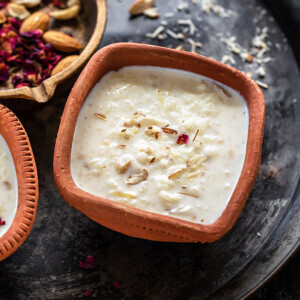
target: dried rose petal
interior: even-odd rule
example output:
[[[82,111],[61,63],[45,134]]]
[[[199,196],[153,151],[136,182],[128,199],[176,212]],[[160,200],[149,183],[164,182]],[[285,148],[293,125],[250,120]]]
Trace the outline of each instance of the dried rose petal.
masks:
[[[26,79],[25,79],[22,77],[18,75],[14,75],[12,78],[12,82],[15,87],[18,88],[26,86],[30,86],[30,82]]]
[[[92,294],[93,290],[91,289],[87,291],[83,294],[87,297],[90,296]]]
[[[31,39],[33,38],[37,39],[35,38],[40,38],[43,32],[39,29],[36,29],[36,30],[24,32],[19,34],[21,35],[20,36],[23,38]]]
[[[180,145],[185,144],[188,142],[189,136],[186,134],[181,134],[178,138],[176,142],[176,143]]]
[[[1,63],[0,64],[0,81],[7,81],[9,78],[9,73],[7,65],[3,62]]]
[[[2,221],[1,217],[0,219],[0,224],[1,226],[6,224],[6,222],[4,221]]]
[[[6,6],[8,3],[8,1],[0,1],[0,9],[6,7]]]
[[[96,267],[96,262],[93,256],[88,256],[85,262],[84,263],[80,261],[80,267],[83,269],[92,269]]]
[[[114,280],[113,285],[115,288],[120,289],[121,287],[119,282],[115,281]]]
[[[53,5],[59,8],[65,8],[66,7],[65,3],[64,3],[60,0],[53,0]]]
[[[22,22],[12,17],[7,17],[6,21],[0,25],[0,80],[1,82],[9,80],[9,73],[12,74],[11,83],[16,87],[30,86],[30,87],[38,85],[50,76],[54,66],[61,60],[62,55],[57,54],[52,46],[44,42],[41,30],[37,30],[21,33],[20,35],[19,30]],[[53,3],[53,0],[43,1],[44,4]],[[55,3],[61,5],[61,0]],[[0,4],[5,2],[0,0]]]

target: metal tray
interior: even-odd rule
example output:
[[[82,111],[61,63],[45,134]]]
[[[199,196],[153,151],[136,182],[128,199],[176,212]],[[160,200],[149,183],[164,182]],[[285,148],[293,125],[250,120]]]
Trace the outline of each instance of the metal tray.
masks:
[[[300,98],[299,73],[296,59],[285,36],[268,10],[264,10],[262,1],[218,0],[222,5],[235,11],[235,17],[223,19],[213,13],[206,15],[198,7],[187,1],[156,1],[162,16],[167,12],[175,11],[174,17],[167,19],[169,28],[173,28],[178,18],[185,19],[191,17],[201,33],[199,40],[204,44],[199,53],[220,59],[227,47],[218,39],[217,32],[232,33],[246,48],[250,43],[256,27],[269,27],[268,39],[271,43],[269,54],[274,60],[265,65],[267,75],[264,80],[271,87],[265,91],[266,105],[266,124],[261,169],[253,190],[244,210],[234,228],[220,241],[210,244],[179,244],[152,242],[128,237],[102,227],[68,205],[59,195],[53,180],[52,163],[54,145],[61,114],[68,94],[56,95],[51,102],[32,111],[17,113],[30,137],[38,166],[40,183],[40,197],[36,222],[30,237],[18,251],[0,265],[0,299],[75,299],[82,298],[85,291],[93,289],[92,297],[100,299],[240,299],[250,294],[278,270],[299,246],[300,218],[300,190],[298,186],[300,171],[299,135]],[[174,47],[181,43],[170,38],[161,41],[145,38],[145,33],[154,31],[164,17],[157,20],[149,20],[142,16],[130,19],[127,13],[131,1],[109,0],[108,5],[108,24],[102,45],[123,41],[145,42]],[[92,270],[82,270],[78,263],[88,255],[94,255],[98,266]],[[276,12],[294,1],[264,1]],[[189,7],[177,12],[177,3],[187,2]],[[235,67],[245,70],[245,63],[237,59]],[[120,285],[120,289],[113,285],[116,280]],[[296,30],[288,32],[292,37]],[[292,43],[297,48],[297,39]]]

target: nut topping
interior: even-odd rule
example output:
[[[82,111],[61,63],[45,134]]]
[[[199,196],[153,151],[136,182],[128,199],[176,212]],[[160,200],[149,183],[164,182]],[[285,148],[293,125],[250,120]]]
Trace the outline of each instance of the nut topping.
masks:
[[[130,176],[129,177],[127,181],[127,184],[132,185],[134,185],[146,180],[148,178],[148,174],[149,174],[147,170],[145,169],[143,169],[143,170],[137,173]]]

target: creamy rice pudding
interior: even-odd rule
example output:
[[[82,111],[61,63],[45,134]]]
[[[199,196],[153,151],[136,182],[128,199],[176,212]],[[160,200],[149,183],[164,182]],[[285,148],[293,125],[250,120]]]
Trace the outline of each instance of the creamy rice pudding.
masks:
[[[12,223],[15,216],[17,205],[18,193],[17,180],[15,168],[13,160],[8,146],[4,139],[0,134],[0,196],[0,216],[1,220],[0,231],[0,238],[8,230]]]
[[[245,157],[248,131],[248,109],[245,101],[239,94],[227,87],[207,78],[188,72],[156,67],[132,66],[107,73],[89,94],[80,112],[74,135],[71,158],[71,171],[73,179],[77,186],[90,193],[144,210],[203,224],[213,223],[223,212],[233,192],[241,173]]]

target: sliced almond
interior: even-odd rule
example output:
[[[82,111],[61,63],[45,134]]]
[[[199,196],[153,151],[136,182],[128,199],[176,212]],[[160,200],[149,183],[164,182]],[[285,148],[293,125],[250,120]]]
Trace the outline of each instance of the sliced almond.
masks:
[[[149,8],[143,11],[143,14],[149,18],[155,19],[159,17],[160,15],[157,10],[157,8],[152,7],[150,8]]]
[[[159,137],[159,132],[155,131],[157,132],[148,129],[148,130],[145,131],[145,135],[146,134],[150,136],[155,137],[155,139],[158,139]]]
[[[163,190],[159,192],[159,195],[167,206],[171,205],[170,204],[178,202],[180,199],[180,195],[179,197],[178,193],[174,193],[168,192],[164,190]]]
[[[142,170],[137,173],[130,176],[129,177],[127,181],[127,184],[132,185],[134,185],[146,180],[148,178],[148,174],[149,174],[147,170],[145,169]]]
[[[162,131],[168,134],[173,134],[177,135],[178,134],[177,130],[172,129],[167,127],[164,127],[163,126]]]
[[[54,68],[51,73],[51,76],[53,76],[63,71],[71,65],[79,56],[77,55],[72,55],[64,58],[60,61],[58,63]]]
[[[117,148],[124,150],[126,147],[126,145],[118,145]]]
[[[179,170],[178,170],[174,172],[167,177],[170,179],[175,179],[185,172],[187,170],[184,168]]]
[[[41,0],[11,0],[11,2],[18,4],[23,5],[28,8],[32,8],[37,6],[41,4]]]
[[[197,154],[191,158],[187,163],[187,167],[189,167],[193,169],[196,169],[201,167],[202,163],[206,161],[207,160],[207,156],[201,154]]]
[[[132,15],[137,15],[142,13],[147,9],[151,8],[154,5],[155,1],[156,0],[136,0],[131,6],[129,10],[129,13]]]
[[[136,198],[136,195],[132,194],[132,193],[117,191],[113,191],[112,190],[111,195],[119,197],[132,199]]]
[[[107,121],[107,119],[106,115],[99,113],[94,113],[94,116],[100,119]]]
[[[131,160],[127,159],[121,159],[116,165],[116,169],[120,174],[124,174],[128,169],[131,164]]]
[[[161,120],[156,119],[152,117],[144,117],[140,119],[138,123],[142,126],[157,125],[155,126],[165,127],[168,123]]]
[[[75,17],[79,14],[80,8],[80,6],[78,5],[74,5],[65,9],[57,10],[50,12],[50,16],[53,18],[60,20],[67,20],[71,19]]]
[[[178,193],[181,194],[189,196],[195,198],[200,198],[198,196],[190,193],[180,192]]]
[[[13,17],[18,19],[23,20],[29,17],[30,16],[30,12],[28,11],[24,5],[22,5],[14,3],[8,3],[6,7],[8,14]]]
[[[27,18],[22,24],[20,28],[20,33],[31,31],[39,29],[43,31],[44,32],[48,27],[50,20],[50,19],[49,15],[43,12],[41,12],[37,11]]]
[[[48,31],[44,33],[43,38],[46,42],[50,44],[56,49],[62,52],[68,53],[77,51],[82,49],[82,47],[83,47],[79,41],[72,37],[68,35],[61,32],[53,31]]]
[[[200,175],[201,173],[201,171],[195,171],[197,172],[189,173],[187,176],[188,179],[194,178]]]

